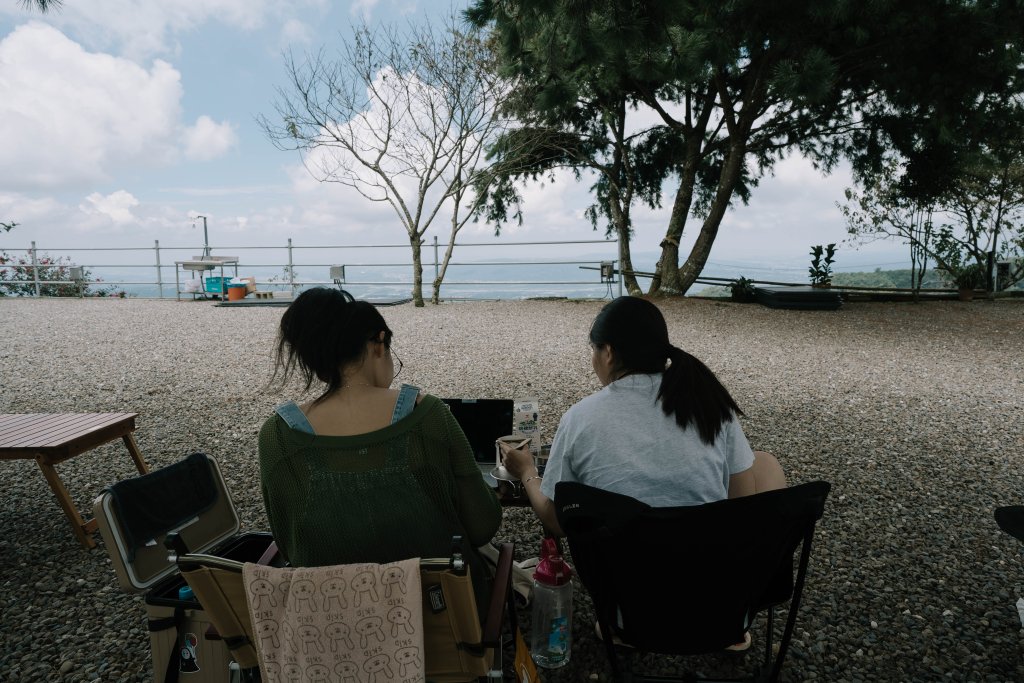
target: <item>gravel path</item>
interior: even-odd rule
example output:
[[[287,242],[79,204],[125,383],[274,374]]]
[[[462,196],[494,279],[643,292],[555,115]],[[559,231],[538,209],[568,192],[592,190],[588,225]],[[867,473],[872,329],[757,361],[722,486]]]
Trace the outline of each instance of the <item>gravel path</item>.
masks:
[[[825,478],[834,486],[817,538],[796,638],[783,678],[790,681],[1024,681],[1024,637],[1014,603],[1024,592],[1021,545],[998,530],[991,515],[994,506],[1024,503],[1024,300],[850,305],[837,312],[774,311],[757,306],[686,300],[663,303],[673,341],[714,368],[747,414],[744,425],[753,446],[777,453],[793,483]],[[275,328],[283,308],[219,308],[208,304],[131,300],[0,300],[0,412],[138,411],[137,439],[151,467],[167,465],[196,449],[218,458],[247,531],[267,528],[257,482],[256,433],[274,405],[297,391],[265,389]],[[146,681],[152,676],[142,598],[120,593],[103,545],[90,552],[77,545],[41,474],[30,461],[0,463],[0,681]],[[406,365],[402,379],[440,396],[511,397],[532,391],[542,401],[544,438],[549,441],[562,411],[599,386],[590,369],[586,334],[601,302],[535,301],[451,304],[420,309],[407,305],[382,310],[395,332],[395,349]],[[62,477],[82,510],[106,486],[135,472],[119,442],[58,466]],[[591,628],[586,597],[579,595],[572,663],[548,681],[605,680],[605,659]],[[712,656],[679,661],[648,656],[642,662],[648,669],[736,671],[757,655],[757,645],[747,657]],[[538,553],[538,525],[526,510],[507,511],[501,536],[515,541],[520,559]]]

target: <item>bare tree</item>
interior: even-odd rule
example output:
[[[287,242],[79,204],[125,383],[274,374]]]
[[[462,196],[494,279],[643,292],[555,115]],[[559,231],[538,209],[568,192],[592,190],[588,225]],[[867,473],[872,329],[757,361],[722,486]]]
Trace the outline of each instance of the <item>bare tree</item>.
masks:
[[[1007,261],[1011,264],[1000,285],[1007,288],[1024,278],[1024,155],[1018,143],[993,150],[982,150],[958,175],[946,191],[926,201],[908,197],[903,188],[903,168],[896,162],[891,162],[862,181],[863,191],[859,194],[851,189],[846,190],[847,204],[839,206],[847,221],[847,229],[853,241],[864,243],[879,239],[894,238],[904,240],[911,248],[912,274],[917,273],[915,289],[919,288],[926,263],[930,259],[959,286],[969,288],[984,286],[988,290],[995,289],[991,271],[995,259]]]
[[[401,31],[392,26],[374,30],[363,24],[349,40],[344,40],[336,58],[328,58],[323,50],[298,62],[291,54],[285,59],[290,84],[279,92],[276,122],[260,117],[261,127],[280,149],[301,151],[306,168],[321,182],[335,182],[353,188],[370,201],[390,204],[409,237],[413,263],[413,300],[418,307],[423,305],[421,252],[424,235],[444,208],[450,208],[449,238],[443,266],[434,282],[433,298],[435,302],[454,247],[456,234],[477,212],[480,194],[487,185],[486,150],[504,126],[498,107],[508,87],[497,74],[485,35],[478,29],[461,30],[452,16],[440,28],[428,25]]]
[[[863,192],[859,193],[850,188],[845,189],[847,204],[837,203],[847,222],[848,242],[861,245],[885,239],[900,239],[909,245],[911,268],[911,284],[915,301],[919,300],[920,291],[930,258],[934,258],[933,250],[937,232],[932,218],[935,210],[933,202],[919,201],[906,196],[900,191],[899,182],[900,168],[894,163],[888,163],[879,173],[863,181]]]
[[[22,0],[21,5],[27,9],[37,8],[39,11],[44,13],[53,8],[59,8],[63,5],[63,0]]]

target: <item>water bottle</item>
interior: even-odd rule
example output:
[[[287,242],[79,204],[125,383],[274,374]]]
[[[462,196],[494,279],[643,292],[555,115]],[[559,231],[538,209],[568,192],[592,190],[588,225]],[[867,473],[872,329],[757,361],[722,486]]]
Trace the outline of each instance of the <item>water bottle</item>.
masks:
[[[546,537],[542,543],[540,560],[534,574],[531,640],[531,657],[537,665],[544,668],[553,669],[566,665],[570,660],[573,590],[571,581],[572,569],[559,553],[555,539]]]

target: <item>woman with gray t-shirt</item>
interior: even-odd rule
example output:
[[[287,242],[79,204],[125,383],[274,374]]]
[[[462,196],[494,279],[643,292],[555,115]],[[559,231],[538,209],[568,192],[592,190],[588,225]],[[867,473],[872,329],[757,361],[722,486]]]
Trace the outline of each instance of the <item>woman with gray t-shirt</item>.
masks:
[[[562,535],[553,504],[555,485],[560,481],[574,481],[637,499],[654,507],[694,505],[786,487],[786,479],[779,463],[772,454],[751,449],[736,417],[743,413],[713,372],[699,360],[670,343],[664,316],[652,302],[636,297],[621,297],[606,305],[597,316],[590,331],[593,368],[604,388],[571,407],[560,420],[544,476],[540,476],[528,449],[515,451],[502,444],[505,466],[520,479],[536,514],[551,532]]]

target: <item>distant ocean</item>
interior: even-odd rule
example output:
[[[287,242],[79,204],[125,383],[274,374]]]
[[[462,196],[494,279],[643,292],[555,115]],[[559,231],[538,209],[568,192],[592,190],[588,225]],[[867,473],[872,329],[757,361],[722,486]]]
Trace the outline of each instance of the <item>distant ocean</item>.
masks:
[[[618,280],[610,285],[601,281],[597,258],[585,269],[576,264],[544,263],[538,259],[528,265],[497,262],[482,264],[450,265],[441,288],[441,297],[450,300],[518,299],[550,297],[585,298],[602,298],[618,294]],[[346,266],[344,287],[358,297],[373,299],[407,299],[411,294],[412,264],[380,266]],[[157,279],[155,266],[143,267],[98,267],[90,269],[92,278],[101,278],[102,282],[92,286],[111,288],[133,297],[156,298],[161,297],[161,288],[155,284],[130,284],[137,281]],[[744,266],[741,273],[736,267],[709,264],[704,271],[703,276],[726,278],[745,277],[762,280],[801,282],[806,280],[806,267],[781,267],[766,265],[760,268]],[[247,267],[242,262],[237,272],[242,277],[255,277],[260,290],[286,291],[290,288],[282,267]],[[295,281],[299,288],[330,284],[328,267],[295,264]],[[161,267],[162,297],[175,298],[175,274],[173,265]],[[432,261],[423,267],[423,296],[431,297],[434,268]],[[647,261],[634,257],[634,268],[639,272],[653,272],[654,258]],[[696,284],[690,291],[690,295],[700,295],[709,285]],[[640,285],[646,291],[650,278],[639,278]],[[179,272],[181,281],[191,277],[191,273]],[[225,268],[225,276],[233,275],[233,268]],[[205,274],[220,276],[219,269]]]

